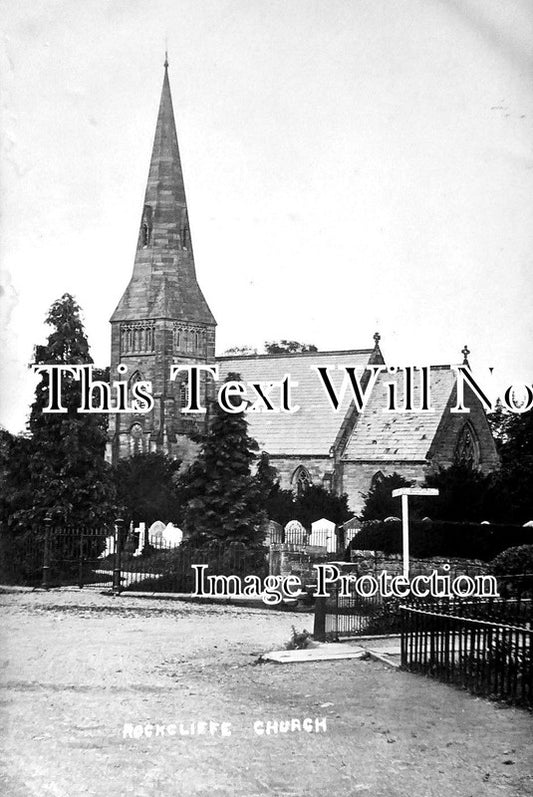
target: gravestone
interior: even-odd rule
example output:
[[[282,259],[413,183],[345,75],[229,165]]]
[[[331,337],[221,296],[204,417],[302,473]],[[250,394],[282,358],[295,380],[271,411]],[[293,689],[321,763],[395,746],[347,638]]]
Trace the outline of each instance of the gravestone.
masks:
[[[311,534],[309,540],[309,545],[325,548],[327,552],[335,553],[337,549],[336,524],[325,518],[321,519],[316,521],[311,524]]]
[[[283,538],[283,526],[279,523],[273,520],[269,520],[266,525],[265,545],[269,546],[276,543],[281,543]]]
[[[133,554],[133,556],[140,556],[143,552],[145,548],[146,544],[146,524],[142,521],[135,530],[138,534],[138,543],[137,548]]]
[[[307,545],[308,535],[306,530],[298,520],[290,520],[285,527],[285,542],[293,544],[303,545]]]
[[[171,549],[180,546],[183,540],[183,531],[177,527],[172,523],[168,523],[163,532],[162,537],[162,543],[163,547]]]
[[[166,524],[158,520],[153,523],[148,530],[148,543],[156,548],[160,548],[164,547],[163,538],[163,534],[166,528]]]
[[[114,534],[110,534],[112,535],[107,536],[105,540],[105,550],[97,557],[102,559],[113,554],[115,550],[115,539]]]

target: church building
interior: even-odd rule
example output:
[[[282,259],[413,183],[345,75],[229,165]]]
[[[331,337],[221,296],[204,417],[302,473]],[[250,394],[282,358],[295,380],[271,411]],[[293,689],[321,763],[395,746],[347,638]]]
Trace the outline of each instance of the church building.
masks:
[[[361,509],[364,495],[375,481],[394,471],[419,482],[432,469],[465,459],[487,472],[498,466],[498,455],[481,403],[470,389],[465,388],[465,404],[470,413],[450,413],[456,401],[456,373],[450,366],[431,366],[428,377],[431,387],[431,411],[388,412],[391,391],[395,391],[399,406],[406,400],[405,374],[400,369],[386,368],[377,332],[372,346],[338,351],[230,356],[215,356],[216,323],[197,280],[168,73],[167,60],[131,280],[111,318],[111,379],[128,379],[130,386],[137,380],[150,381],[155,404],[151,412],[110,416],[108,458],[114,461],[140,452],[158,451],[182,458],[190,457],[194,446],[189,437],[205,423],[205,415],[181,413],[188,401],[186,372],[171,380],[170,365],[218,364],[222,381],[228,373],[237,373],[244,382],[277,382],[288,374],[297,386],[298,412],[248,412],[249,431],[278,471],[282,487],[301,491],[308,484],[319,484],[336,493],[347,493],[353,512]],[[373,381],[368,400],[360,411],[349,390],[341,391],[345,368],[354,368],[361,377],[362,391]],[[318,370],[327,368],[328,377],[340,401],[335,410]],[[413,408],[420,406],[422,383],[416,378],[408,389]],[[201,383],[201,399],[206,405],[212,397],[213,383],[205,377]],[[373,378],[371,366],[381,366],[381,372]],[[464,347],[464,363],[469,351]]]

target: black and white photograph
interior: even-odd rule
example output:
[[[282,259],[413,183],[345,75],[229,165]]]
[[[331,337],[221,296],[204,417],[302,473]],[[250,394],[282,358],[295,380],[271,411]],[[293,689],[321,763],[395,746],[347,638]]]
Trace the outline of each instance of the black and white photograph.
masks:
[[[0,215],[0,790],[8,797],[263,797],[354,797],[533,797],[533,6],[530,0],[4,0],[1,6]]]

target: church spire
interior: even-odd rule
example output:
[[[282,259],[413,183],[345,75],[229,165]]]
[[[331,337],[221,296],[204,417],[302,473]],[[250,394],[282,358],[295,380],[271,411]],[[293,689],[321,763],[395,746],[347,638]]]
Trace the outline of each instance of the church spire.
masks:
[[[165,52],[164,76],[146,188],[132,279],[111,320],[115,321],[148,318],[166,318],[211,324],[215,322],[197,282],[189,225],[187,205],[168,74],[168,56]]]

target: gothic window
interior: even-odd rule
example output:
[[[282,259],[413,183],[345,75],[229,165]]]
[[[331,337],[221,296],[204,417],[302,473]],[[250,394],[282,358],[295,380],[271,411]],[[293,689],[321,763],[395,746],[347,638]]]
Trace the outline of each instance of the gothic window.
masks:
[[[467,421],[464,425],[458,437],[455,453],[455,458],[456,462],[467,464],[476,468],[479,464],[479,444],[474,430],[471,424]]]
[[[299,466],[294,472],[291,480],[293,485],[293,488],[298,496],[302,496],[311,484],[311,478],[309,473],[307,469],[303,466]]]
[[[133,386],[136,382],[141,381],[143,381],[143,378],[141,374],[137,369],[131,376],[129,379],[129,387]]]
[[[143,453],[143,429],[140,423],[134,423],[130,429],[130,450],[132,455],[140,454]]]

